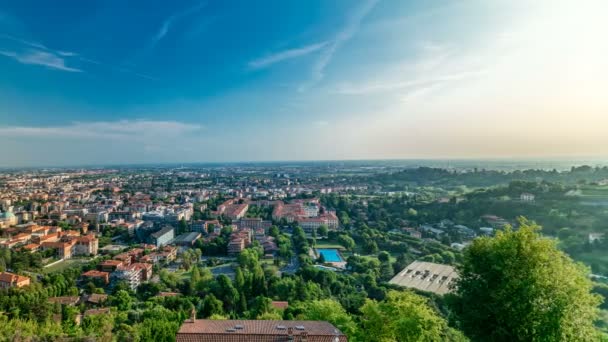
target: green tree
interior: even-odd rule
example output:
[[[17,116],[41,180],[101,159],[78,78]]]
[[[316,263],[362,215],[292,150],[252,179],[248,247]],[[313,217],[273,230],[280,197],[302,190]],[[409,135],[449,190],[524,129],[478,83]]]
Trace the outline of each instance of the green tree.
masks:
[[[318,300],[309,302],[304,305],[302,313],[298,317],[297,319],[323,321],[328,321],[334,325],[350,338],[356,334],[356,325],[351,316],[344,309],[339,302],[329,299],[325,299],[323,300]]]
[[[475,341],[591,341],[599,339],[593,323],[598,314],[599,296],[591,294],[592,284],[588,277],[588,270],[579,264],[574,263],[567,255],[557,249],[555,240],[541,237],[538,232],[541,227],[521,217],[519,230],[515,231],[509,226],[504,232],[498,232],[494,238],[478,238],[465,250],[462,264],[458,268],[460,277],[456,284],[456,291],[451,303],[464,333]]]
[[[113,305],[117,307],[120,311],[125,311],[129,310],[132,304],[133,300],[133,299],[126,290],[119,290],[113,297],[112,301]]]
[[[390,259],[390,254],[388,252],[384,251],[383,251],[378,254],[378,258],[380,262],[385,263],[383,262],[388,262]]]
[[[221,315],[224,313],[223,309],[223,305],[221,301],[216,298],[213,294],[209,294],[203,299],[202,304],[201,312],[203,317],[210,317],[214,315]]]
[[[385,300],[379,302],[368,299],[361,309],[362,319],[359,339],[364,342],[421,341],[463,341],[467,340],[460,334],[449,328],[446,321],[428,305],[426,299],[409,291],[389,291]]]
[[[343,234],[338,237],[338,242],[348,250],[352,250],[355,246],[355,241],[350,236]]]
[[[327,225],[323,224],[319,226],[318,230],[318,234],[322,237],[327,237],[328,235],[328,229]]]

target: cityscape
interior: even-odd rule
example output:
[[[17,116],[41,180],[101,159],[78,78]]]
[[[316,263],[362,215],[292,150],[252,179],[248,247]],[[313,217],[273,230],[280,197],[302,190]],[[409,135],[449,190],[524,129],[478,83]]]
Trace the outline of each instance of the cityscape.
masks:
[[[608,341],[608,96],[607,2],[602,0],[438,0],[176,1],[67,0],[56,3],[23,0],[0,2],[0,341],[31,342],[449,342]]]

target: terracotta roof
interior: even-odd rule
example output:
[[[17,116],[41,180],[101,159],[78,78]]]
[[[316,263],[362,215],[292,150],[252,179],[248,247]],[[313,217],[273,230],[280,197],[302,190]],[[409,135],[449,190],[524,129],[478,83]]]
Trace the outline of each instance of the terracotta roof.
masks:
[[[107,300],[108,296],[109,295],[103,294],[98,294],[94,293],[96,294],[92,294],[87,297],[86,301],[90,303],[98,304]]]
[[[66,296],[62,297],[54,297],[48,298],[48,301],[52,303],[58,303],[64,305],[75,305],[79,302],[80,298],[81,297],[75,296]]]
[[[287,341],[290,332],[296,341],[305,334],[308,342],[334,342],[338,336],[338,342],[343,342],[347,341],[346,336],[328,322],[320,321],[295,321],[273,320],[195,320],[194,322],[190,321],[186,321],[181,327],[176,338],[177,342],[203,341],[232,342],[240,342],[251,341],[266,342]]]
[[[106,314],[110,312],[110,308],[102,308],[100,309],[94,309],[86,310],[84,313],[85,318],[87,316],[95,315]]]
[[[286,309],[288,306],[288,301],[272,301],[271,304],[271,306],[277,309]]]
[[[0,282],[11,283],[16,283],[24,281],[29,279],[28,277],[22,276],[15,274],[7,272],[0,272]]]

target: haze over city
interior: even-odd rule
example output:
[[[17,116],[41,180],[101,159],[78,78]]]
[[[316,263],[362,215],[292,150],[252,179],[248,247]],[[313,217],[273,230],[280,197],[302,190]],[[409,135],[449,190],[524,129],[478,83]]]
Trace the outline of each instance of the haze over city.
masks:
[[[58,5],[25,0],[0,4],[0,143],[4,151],[0,166],[19,166],[181,162],[415,158],[556,158],[605,156],[608,99],[605,95],[608,79],[606,1],[566,1],[292,1],[238,2],[162,1],[127,4],[121,1],[66,1]]]

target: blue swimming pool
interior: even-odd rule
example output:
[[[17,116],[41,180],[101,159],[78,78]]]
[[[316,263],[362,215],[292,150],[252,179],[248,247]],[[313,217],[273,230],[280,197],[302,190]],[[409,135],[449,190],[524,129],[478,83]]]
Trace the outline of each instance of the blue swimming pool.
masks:
[[[316,250],[319,255],[323,255],[325,261],[328,262],[342,262],[344,261],[341,256],[337,249],[318,249]]]

